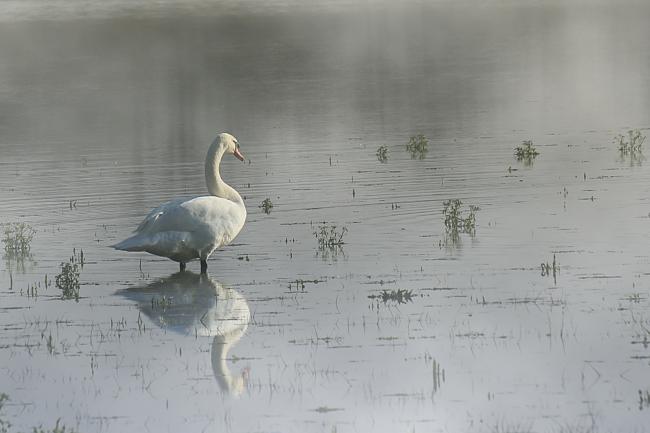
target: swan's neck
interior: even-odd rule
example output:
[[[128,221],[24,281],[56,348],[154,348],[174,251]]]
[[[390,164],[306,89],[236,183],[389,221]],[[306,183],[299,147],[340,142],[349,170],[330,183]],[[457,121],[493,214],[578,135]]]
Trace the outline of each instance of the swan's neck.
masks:
[[[212,195],[230,200],[243,205],[243,200],[237,191],[222,180],[219,169],[222,157],[224,152],[215,141],[210,148],[206,157],[205,166],[205,175],[208,192]]]

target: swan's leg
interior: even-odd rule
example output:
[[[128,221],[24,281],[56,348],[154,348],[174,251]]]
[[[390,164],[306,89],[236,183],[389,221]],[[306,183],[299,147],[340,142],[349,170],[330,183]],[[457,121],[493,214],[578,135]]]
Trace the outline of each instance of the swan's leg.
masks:
[[[201,266],[201,273],[203,274],[207,273],[207,260],[203,260],[202,258],[200,262]]]
[[[184,262],[180,262],[180,271],[185,271],[186,269],[186,263]]]

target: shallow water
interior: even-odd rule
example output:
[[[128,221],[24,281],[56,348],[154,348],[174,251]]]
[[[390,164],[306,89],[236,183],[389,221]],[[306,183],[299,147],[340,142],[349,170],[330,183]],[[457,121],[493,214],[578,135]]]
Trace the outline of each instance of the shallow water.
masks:
[[[646,6],[491,6],[428,4],[312,7],[227,8],[227,13],[210,6],[129,10],[117,3],[109,9],[88,7],[82,15],[45,14],[39,7],[7,11],[0,32],[0,221],[25,221],[37,229],[28,259],[3,261],[0,284],[0,390],[11,397],[0,415],[19,432],[60,422],[83,432],[200,431],[266,432],[647,431],[650,403],[638,397],[650,391],[648,205],[650,175],[646,161],[621,157],[611,139],[633,127],[649,135],[650,43]],[[176,263],[153,256],[112,251],[108,246],[127,236],[150,208],[172,197],[203,193],[203,156],[216,131],[234,132],[248,161],[225,160],[222,176],[245,196],[249,214],[246,226],[234,244],[212,255],[208,277],[199,277],[197,262],[179,276]],[[456,198],[479,207],[475,236],[461,234],[459,243],[445,245],[443,201]],[[51,282],[74,251],[84,251],[80,301],[63,301]],[[341,249],[320,251],[313,233],[322,222],[348,228]],[[529,167],[513,158],[513,147],[530,138],[541,153]],[[429,150],[423,159],[412,158],[404,146],[415,133],[429,137]],[[412,300],[401,304],[376,298],[382,290],[411,289]],[[541,262],[559,262],[557,277],[541,275]],[[381,164],[374,153],[381,144],[389,147],[388,162]],[[268,196],[275,205],[268,216],[257,206]]]

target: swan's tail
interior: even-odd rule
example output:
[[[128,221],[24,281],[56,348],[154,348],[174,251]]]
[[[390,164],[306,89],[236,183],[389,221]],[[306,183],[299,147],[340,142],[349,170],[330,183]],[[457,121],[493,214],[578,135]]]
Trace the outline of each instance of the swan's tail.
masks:
[[[145,251],[146,246],[142,240],[140,236],[133,236],[126,239],[116,244],[109,246],[117,250],[130,251]]]

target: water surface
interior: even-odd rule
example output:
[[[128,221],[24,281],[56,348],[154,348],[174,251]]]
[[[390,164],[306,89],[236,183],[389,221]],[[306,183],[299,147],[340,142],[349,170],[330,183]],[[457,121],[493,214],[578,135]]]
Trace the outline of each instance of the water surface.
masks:
[[[0,390],[12,398],[1,414],[19,431],[61,422],[82,432],[201,431],[268,432],[645,431],[650,419],[650,404],[638,396],[649,391],[648,240],[650,175],[643,158],[621,157],[611,139],[633,127],[649,135],[650,48],[646,6],[525,5],[410,3],[401,6],[332,4],[316,7],[213,7],[197,1],[194,7],[129,8],[116,2],[104,9],[88,1],[84,14],[44,13],[42,7],[15,9],[8,1],[0,40],[0,222],[26,221],[36,229],[29,259],[4,261],[0,275]],[[198,262],[180,276],[175,263],[152,256],[113,251],[108,246],[127,236],[150,208],[172,197],[204,193],[203,158],[213,136],[224,129],[236,134],[249,161],[225,160],[222,176],[245,196],[249,221],[234,244],[212,255],[207,278],[198,275]],[[452,198],[478,206],[476,233],[446,245],[442,202]],[[74,251],[84,251],[80,301],[63,301],[51,282]],[[322,222],[348,228],[342,249],[320,251],[313,233]],[[541,153],[529,167],[513,158],[513,148],[529,138]],[[430,151],[421,160],[404,150],[410,135],[427,135]],[[384,290],[412,290],[412,301],[401,304],[376,298]],[[556,257],[560,270],[556,276],[542,276],[540,266]],[[374,154],[380,145],[388,146],[388,161],[382,164]],[[267,197],[275,204],[268,216],[258,206]]]

